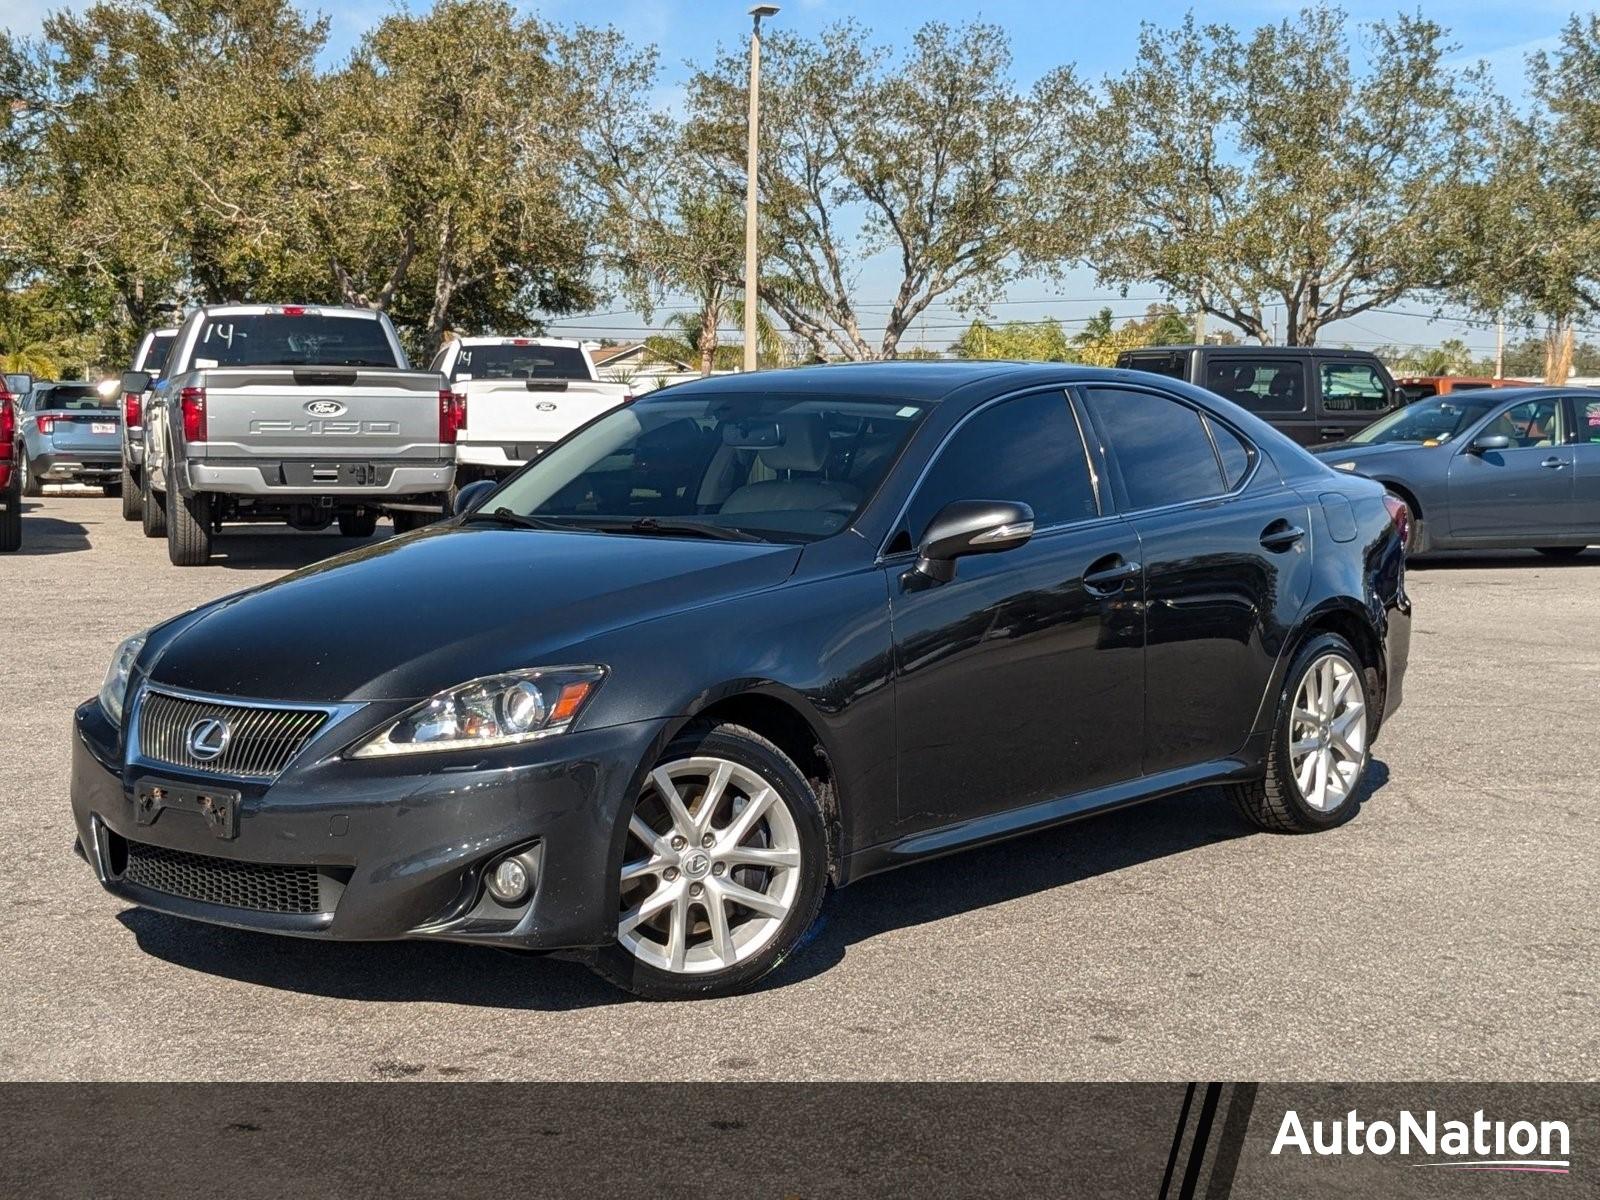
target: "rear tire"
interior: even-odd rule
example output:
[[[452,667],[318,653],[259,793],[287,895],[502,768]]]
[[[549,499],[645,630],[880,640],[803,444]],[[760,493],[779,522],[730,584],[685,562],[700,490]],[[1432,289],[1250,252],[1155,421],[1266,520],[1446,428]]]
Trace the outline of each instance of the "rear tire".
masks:
[[[1581,546],[1560,546],[1558,547],[1535,547],[1538,553],[1549,558],[1561,560],[1574,558],[1583,553],[1588,548]]]
[[[211,525],[212,499],[209,493],[198,493],[191,497],[185,497],[175,490],[168,490],[166,519],[169,560],[175,566],[200,566],[208,563],[212,548],[212,530]]]
[[[25,455],[19,455],[19,468],[21,475],[21,494],[26,497],[35,498],[43,495],[43,485],[34,471],[30,462]]]
[[[1361,660],[1349,643],[1334,633],[1314,635],[1295,656],[1285,677],[1263,779],[1230,786],[1228,790],[1242,816],[1260,828],[1272,832],[1308,833],[1329,829],[1350,819],[1359,810],[1362,784],[1369,763],[1373,712]],[[1319,767],[1318,757],[1328,760]]]
[[[149,470],[141,471],[140,484],[140,513],[143,533],[146,538],[157,539],[166,536],[166,526],[165,497],[153,490]]]
[[[0,513],[0,553],[9,553],[17,551],[21,544],[21,510],[20,497],[14,494],[6,499],[6,506]]]
[[[731,724],[696,724],[688,726],[663,752],[638,796],[631,797],[620,818],[630,827],[624,839],[617,940],[598,951],[592,968],[618,987],[649,1000],[724,996],[748,988],[783,962],[814,924],[827,887],[828,851],[824,818],[818,798],[803,774],[781,749],[752,730]],[[666,777],[679,800],[676,816],[658,779]],[[759,803],[752,819],[740,816]]]
[[[142,516],[143,504],[142,481],[134,476],[128,464],[124,463],[121,470],[120,492],[122,518],[128,521],[139,521]]]
[[[369,538],[375,533],[377,522],[377,515],[369,511],[343,515],[338,518],[338,527],[342,536],[350,538]]]

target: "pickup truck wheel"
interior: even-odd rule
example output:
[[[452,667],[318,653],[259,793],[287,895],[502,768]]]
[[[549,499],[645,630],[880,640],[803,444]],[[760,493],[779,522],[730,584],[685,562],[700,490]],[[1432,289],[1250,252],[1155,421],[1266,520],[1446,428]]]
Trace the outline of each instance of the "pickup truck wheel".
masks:
[[[209,561],[212,541],[211,516],[211,495],[202,492],[187,498],[174,489],[168,491],[166,499],[167,507],[166,519],[169,559],[174,566],[203,566]]]
[[[148,470],[141,473],[140,486],[142,530],[146,538],[155,539],[164,537],[166,533],[166,515],[163,497],[153,491]]]
[[[15,494],[5,500],[5,507],[0,512],[0,553],[16,552],[21,546],[21,507],[20,500]]]
[[[121,511],[123,519],[129,521],[137,521],[141,519],[143,507],[142,481],[134,476],[128,464],[124,462],[121,469],[120,493],[121,501]]]
[[[337,519],[341,536],[352,538],[369,538],[375,533],[377,522],[377,514],[370,512],[364,512],[342,515]]]
[[[39,497],[43,495],[43,485],[34,471],[26,455],[19,455],[19,469],[21,477],[21,494],[27,497]]]

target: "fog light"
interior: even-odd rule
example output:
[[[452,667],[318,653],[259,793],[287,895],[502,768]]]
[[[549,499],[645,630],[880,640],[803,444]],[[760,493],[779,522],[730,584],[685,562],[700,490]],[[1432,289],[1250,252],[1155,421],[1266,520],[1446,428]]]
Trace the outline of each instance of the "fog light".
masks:
[[[526,898],[530,883],[530,874],[526,865],[518,857],[507,857],[496,864],[489,875],[486,886],[491,895],[502,904],[515,904]]]

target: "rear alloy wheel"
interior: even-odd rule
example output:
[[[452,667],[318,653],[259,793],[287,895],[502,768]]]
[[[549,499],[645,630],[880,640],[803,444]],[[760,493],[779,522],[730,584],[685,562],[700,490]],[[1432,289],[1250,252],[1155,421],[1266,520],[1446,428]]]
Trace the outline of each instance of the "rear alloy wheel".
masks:
[[[17,456],[21,481],[20,492],[25,497],[35,498],[43,495],[43,484],[38,477],[25,454]]]
[[[138,521],[142,518],[143,500],[142,481],[134,476],[128,464],[124,462],[121,468],[121,481],[120,492],[122,517],[128,521]]]
[[[1262,828],[1282,832],[1309,832],[1329,828],[1351,817],[1359,806],[1359,788],[1370,759],[1371,712],[1365,677],[1357,655],[1343,638],[1326,633],[1313,639],[1296,657],[1287,678],[1263,780],[1233,786],[1232,794],[1243,815]]]
[[[630,991],[651,998],[720,995],[746,987],[778,965],[812,924],[821,901],[826,874],[825,834],[817,799],[792,762],[767,740],[737,726],[720,726],[692,735],[692,747],[680,738],[648,777],[630,815],[620,874],[617,944],[601,953],[600,972]]]

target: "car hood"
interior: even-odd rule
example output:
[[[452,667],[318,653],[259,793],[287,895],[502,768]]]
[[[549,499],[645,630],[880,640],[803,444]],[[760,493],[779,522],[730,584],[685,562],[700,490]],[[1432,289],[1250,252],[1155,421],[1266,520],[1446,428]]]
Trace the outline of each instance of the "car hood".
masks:
[[[319,702],[418,699],[468,679],[514,668],[558,664],[551,657],[611,629],[778,585],[792,574],[801,552],[796,546],[447,525],[359,550],[199,609],[167,639],[144,669],[151,683],[219,695]]]
[[[1329,464],[1344,462],[1352,462],[1362,469],[1369,463],[1379,460],[1389,460],[1401,455],[1413,454],[1431,449],[1418,443],[1395,442],[1368,445],[1346,442],[1327,446],[1319,446],[1312,452],[1318,459]]]

